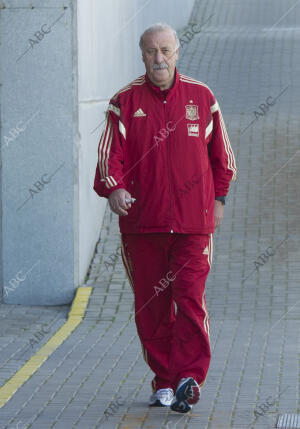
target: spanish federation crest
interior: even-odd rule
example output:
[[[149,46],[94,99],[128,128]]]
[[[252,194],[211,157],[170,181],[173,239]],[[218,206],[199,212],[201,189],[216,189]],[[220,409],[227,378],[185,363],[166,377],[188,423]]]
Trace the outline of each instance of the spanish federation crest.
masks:
[[[187,105],[185,106],[186,112],[186,119],[191,120],[195,120],[199,119],[198,108],[198,106],[196,105]]]

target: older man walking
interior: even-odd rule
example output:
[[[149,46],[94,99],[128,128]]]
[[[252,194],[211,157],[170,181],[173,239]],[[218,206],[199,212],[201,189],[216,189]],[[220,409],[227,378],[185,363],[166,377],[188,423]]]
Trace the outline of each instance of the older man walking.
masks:
[[[166,24],[156,24],[145,30],[140,39],[140,46],[146,73],[129,84],[113,96],[109,103],[105,126],[99,143],[94,188],[98,195],[108,198],[111,210],[119,215],[122,249],[122,258],[135,298],[135,320],[145,360],[154,373],[150,406],[171,406],[172,410],[183,413],[188,412],[200,397],[200,390],[205,382],[210,362],[209,321],[205,297],[205,282],[211,266],[213,250],[212,234],[223,218],[224,204],[231,180],[235,180],[236,172],[235,160],[218,103],[212,91],[203,83],[179,73],[176,67],[179,50],[179,41],[175,30]]]

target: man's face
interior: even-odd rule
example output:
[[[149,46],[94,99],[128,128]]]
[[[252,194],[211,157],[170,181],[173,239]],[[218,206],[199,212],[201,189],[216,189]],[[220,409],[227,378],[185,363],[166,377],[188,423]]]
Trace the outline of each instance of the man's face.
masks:
[[[143,39],[143,52],[142,56],[148,76],[153,83],[163,89],[167,89],[172,85],[173,81],[175,68],[178,57],[179,48],[176,49],[176,41],[172,32],[168,30],[164,30],[146,34]]]

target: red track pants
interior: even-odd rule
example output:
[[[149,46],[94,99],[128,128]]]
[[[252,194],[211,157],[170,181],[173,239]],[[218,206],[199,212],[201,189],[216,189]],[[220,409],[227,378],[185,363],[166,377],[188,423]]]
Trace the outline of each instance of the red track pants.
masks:
[[[200,386],[204,384],[210,363],[209,324],[209,318],[206,306],[205,293],[205,282],[211,266],[213,246],[212,235],[168,233],[156,233],[134,234],[122,233],[121,237],[122,241],[122,260],[135,297],[135,320],[145,360],[155,374],[152,384],[152,392],[164,388],[171,387],[175,391],[180,378],[192,376]],[[174,301],[178,310],[175,311]]]

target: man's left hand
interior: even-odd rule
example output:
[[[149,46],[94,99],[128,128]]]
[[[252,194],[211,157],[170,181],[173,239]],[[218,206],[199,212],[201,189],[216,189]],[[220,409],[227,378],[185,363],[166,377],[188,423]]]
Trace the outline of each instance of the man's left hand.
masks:
[[[220,225],[222,221],[224,213],[224,206],[221,201],[215,200],[214,214],[215,218],[215,228],[218,228]]]

